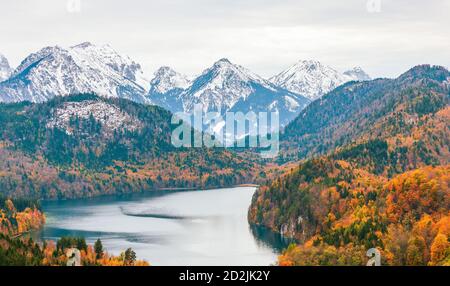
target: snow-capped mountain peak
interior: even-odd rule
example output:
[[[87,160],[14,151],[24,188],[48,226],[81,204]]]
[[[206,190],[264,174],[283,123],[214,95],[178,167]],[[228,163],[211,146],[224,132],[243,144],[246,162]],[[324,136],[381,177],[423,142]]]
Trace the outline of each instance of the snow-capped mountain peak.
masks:
[[[192,82],[188,88],[179,94],[178,98],[181,103],[180,109],[186,112],[191,112],[195,105],[201,105],[204,111],[218,111],[222,113],[230,111],[246,113],[250,111],[257,112],[278,112],[280,116],[280,123],[283,125],[297,115],[309,102],[309,100],[300,95],[291,92],[277,86],[250,71],[244,67],[233,63],[224,57],[216,62]]]
[[[303,95],[312,100],[316,99],[335,88],[344,83],[353,80],[365,80],[369,76],[360,68],[356,68],[345,73],[341,73],[332,67],[325,65],[318,61],[312,60],[301,60],[287,69],[271,78],[270,81],[274,84],[293,92]]]
[[[8,61],[4,55],[0,54],[0,82],[1,82],[9,78],[12,72]]]
[[[191,83],[190,79],[186,76],[177,72],[171,68],[166,66],[162,66],[155,73],[153,78],[150,83],[150,90],[147,96],[148,101],[152,104],[160,106],[173,112],[183,111],[182,103],[179,96]]]
[[[78,48],[83,49],[95,46],[91,43],[92,42],[87,41],[73,46],[71,47],[73,48]]]
[[[233,64],[230,60],[223,58],[214,63],[211,67],[207,69],[198,77],[194,80],[189,88],[180,95],[183,100],[183,109],[186,111],[191,111],[195,104],[201,104],[205,110],[220,110],[224,111],[229,109],[235,105],[239,100],[246,100],[248,96],[254,93],[256,86],[275,92],[277,88],[272,84],[264,79],[245,68],[239,65]]]
[[[371,80],[371,77],[360,67],[355,67],[352,69],[344,72],[344,76],[345,75],[351,78],[351,80],[360,81],[364,81]]]
[[[34,64],[37,64],[45,58],[53,56],[57,54],[63,54],[65,53],[67,57],[69,56],[67,51],[62,48],[58,46],[47,46],[49,47],[45,47],[40,50],[36,52],[31,54],[21,62],[19,66],[14,70],[11,76],[11,78],[13,78],[19,75],[24,72]]]
[[[301,94],[313,100],[319,97],[325,93],[333,89],[344,82],[344,76],[336,70],[317,61],[307,60],[303,60],[298,62],[279,74],[271,78],[270,81],[277,85],[293,92]]]
[[[129,99],[139,102],[146,102],[145,96],[148,91],[149,83],[143,75],[140,65],[128,58],[120,55],[109,46],[97,46],[86,42],[66,49],[58,46],[44,48],[26,58],[13,73],[9,81],[0,83],[0,101],[21,101],[26,100],[34,102],[45,101],[55,96],[64,96],[79,93],[95,93],[101,96],[110,97],[120,97]]]
[[[218,83],[223,82],[228,79],[234,79],[244,81],[253,81],[263,85],[268,88],[273,89],[272,84],[266,80],[242,66],[232,63],[228,58],[223,58],[214,63],[212,67],[204,71],[203,74],[209,74],[214,76]]]
[[[323,64],[316,60],[300,60],[292,67],[298,70],[304,70],[310,72],[315,72],[322,69],[333,69],[329,67],[322,65]]]
[[[183,89],[187,88],[189,86],[190,82],[189,78],[186,76],[177,72],[171,68],[167,66],[163,66],[158,69],[155,73],[153,78],[150,83],[153,91],[158,93],[163,94],[167,92],[176,88]]]
[[[220,59],[214,63],[214,66],[224,66],[233,65],[229,59],[227,58],[222,58]]]
[[[78,45],[71,47],[71,50],[78,53],[87,63],[94,62],[98,62],[99,65],[105,65],[112,69],[123,76],[125,78],[136,83],[147,91],[149,87],[149,80],[145,77],[140,64],[135,62],[127,56],[121,55],[108,45],[96,46],[89,42],[85,42]]]

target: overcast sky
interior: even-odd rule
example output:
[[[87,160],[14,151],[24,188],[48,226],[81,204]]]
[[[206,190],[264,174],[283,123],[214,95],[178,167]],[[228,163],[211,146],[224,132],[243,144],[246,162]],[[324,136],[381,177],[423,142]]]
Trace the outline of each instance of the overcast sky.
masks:
[[[150,77],[159,66],[168,65],[183,73],[192,75],[197,74],[220,58],[227,57],[233,62],[240,64],[265,77],[275,74],[301,59],[315,59],[341,70],[361,65],[372,77],[395,77],[414,65],[426,63],[450,66],[450,0],[343,0],[339,1],[321,0],[104,0],[81,0],[81,10],[67,8],[67,2],[76,0],[0,0],[0,53],[4,54],[15,68],[30,53],[50,45],[70,46],[86,41],[96,44],[109,44],[119,52],[127,55],[142,64],[145,71]],[[381,3],[379,13],[377,3],[367,8],[367,1]]]

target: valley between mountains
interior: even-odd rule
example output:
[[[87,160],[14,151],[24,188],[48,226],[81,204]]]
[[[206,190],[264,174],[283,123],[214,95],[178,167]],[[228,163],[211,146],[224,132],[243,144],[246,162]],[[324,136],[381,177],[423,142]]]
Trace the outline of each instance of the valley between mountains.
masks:
[[[450,72],[443,66],[417,65],[394,79],[371,79],[361,68],[340,72],[317,61],[301,61],[269,79],[265,79],[226,59],[220,59],[198,77],[191,78],[166,67],[159,69],[152,80],[147,80],[139,64],[117,53],[110,47],[84,43],[70,48],[48,47],[30,55],[13,71],[5,59],[0,57],[0,142],[0,191],[3,196],[14,199],[67,199],[146,191],[164,188],[184,188],[205,189],[253,183],[260,184],[247,211],[250,224],[264,227],[296,240],[279,258],[278,265],[365,265],[367,248],[377,247],[381,250],[384,265],[450,265]],[[171,144],[172,112],[191,111],[195,104],[201,104],[205,111],[274,111],[280,115],[280,151],[276,159],[261,159],[257,150],[248,148],[176,148]],[[191,129],[192,134],[203,131]]]

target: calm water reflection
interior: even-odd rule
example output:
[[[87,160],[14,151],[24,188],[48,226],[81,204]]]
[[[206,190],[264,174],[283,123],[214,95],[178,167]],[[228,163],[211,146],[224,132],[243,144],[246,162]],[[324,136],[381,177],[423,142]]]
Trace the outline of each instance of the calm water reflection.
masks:
[[[101,238],[105,247],[112,253],[118,254],[130,246],[137,252],[139,258],[144,258],[154,265],[268,265],[274,263],[280,250],[286,247],[289,241],[267,230],[249,225],[247,221],[247,212],[255,188],[251,187],[236,188],[201,191],[170,192],[165,191],[135,195],[121,196],[85,200],[50,202],[44,202],[43,207],[47,217],[47,224],[40,236],[45,239],[56,239],[62,236],[83,236],[92,244],[97,238]]]

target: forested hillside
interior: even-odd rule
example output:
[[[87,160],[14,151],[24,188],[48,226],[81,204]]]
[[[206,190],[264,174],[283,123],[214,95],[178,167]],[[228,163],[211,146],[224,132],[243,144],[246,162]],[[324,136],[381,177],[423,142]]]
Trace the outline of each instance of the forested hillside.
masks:
[[[388,140],[390,152],[394,152],[400,158],[391,158],[401,165],[405,165],[403,157],[413,157],[411,163],[442,163],[439,158],[449,155],[448,148],[450,141],[448,135],[449,106],[450,74],[444,67],[424,65],[415,67],[395,79],[380,79],[362,82],[352,82],[337,88],[323,97],[309,105],[292,123],[287,126],[281,136],[281,144],[282,152],[279,160],[283,162],[291,160],[303,159],[319,154],[325,154],[340,147],[362,143],[375,139]]]
[[[34,104],[28,103],[0,104],[0,186],[0,192],[15,197],[50,198],[70,198],[146,190],[162,187],[219,187],[250,182],[251,176],[249,170],[254,170],[254,163],[251,157],[243,157],[222,149],[190,148],[179,149],[172,146],[171,141],[172,129],[176,127],[171,125],[171,113],[155,106],[142,105],[121,99],[110,99],[100,98],[94,95],[85,94],[53,99],[47,103]]]
[[[449,223],[450,217],[450,142],[449,71],[440,67],[418,66],[395,80],[376,80],[364,83],[350,83],[326,95],[322,102],[316,101],[302,113],[285,131],[282,137],[284,159],[293,158],[307,158],[283,175],[260,187],[254,197],[249,212],[249,221],[266,226],[287,236],[298,238],[299,245],[290,247],[279,259],[279,265],[363,265],[367,259],[364,254],[369,248],[376,247],[382,250],[383,263],[391,265],[450,265]]]

